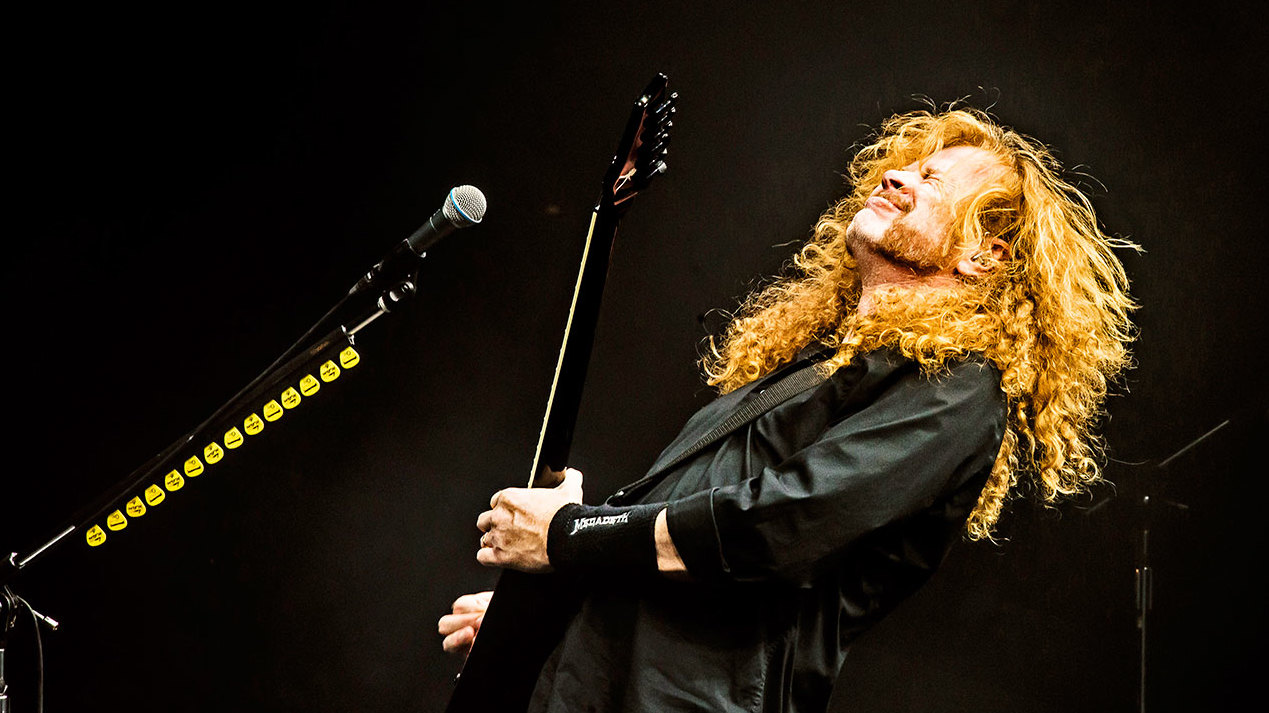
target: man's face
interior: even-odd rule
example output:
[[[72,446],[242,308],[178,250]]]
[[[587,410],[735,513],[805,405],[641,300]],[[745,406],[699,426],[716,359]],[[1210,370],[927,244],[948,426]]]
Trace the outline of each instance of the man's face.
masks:
[[[887,171],[862,208],[853,218],[847,230],[848,244],[855,255],[860,249],[873,251],[890,261],[923,273],[950,271],[960,256],[952,254],[951,228],[955,217],[955,205],[962,199],[976,194],[999,176],[1002,166],[990,152],[976,147],[956,146],[941,150],[900,170]]]

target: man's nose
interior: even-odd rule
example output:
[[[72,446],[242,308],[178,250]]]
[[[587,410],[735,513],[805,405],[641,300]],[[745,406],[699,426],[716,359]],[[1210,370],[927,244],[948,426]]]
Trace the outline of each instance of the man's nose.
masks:
[[[885,172],[882,177],[881,186],[883,190],[900,190],[909,184],[909,180],[908,173],[892,169]]]

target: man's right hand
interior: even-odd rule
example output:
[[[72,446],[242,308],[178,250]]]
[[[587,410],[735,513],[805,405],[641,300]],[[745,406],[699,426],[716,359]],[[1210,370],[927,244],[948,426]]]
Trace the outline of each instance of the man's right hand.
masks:
[[[470,650],[479,629],[493,593],[491,590],[462,596],[455,600],[452,606],[452,613],[441,617],[438,622],[438,633],[444,637],[443,650],[449,653],[460,653],[465,656]]]

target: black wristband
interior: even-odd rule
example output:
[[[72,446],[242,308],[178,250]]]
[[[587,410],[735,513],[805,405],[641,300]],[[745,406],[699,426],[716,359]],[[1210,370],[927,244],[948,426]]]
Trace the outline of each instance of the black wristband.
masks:
[[[666,507],[663,503],[620,507],[606,506],[593,506],[571,503],[558,510],[549,526],[547,547],[549,561],[552,567],[561,572],[603,570],[607,571],[656,572],[657,560],[654,529],[657,514]]]

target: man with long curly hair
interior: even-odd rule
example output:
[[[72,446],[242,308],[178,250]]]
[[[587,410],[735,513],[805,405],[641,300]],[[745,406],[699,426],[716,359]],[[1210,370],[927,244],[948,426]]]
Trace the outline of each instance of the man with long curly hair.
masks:
[[[1099,441],[1093,433],[1110,380],[1127,366],[1131,328],[1127,277],[1112,249],[1132,245],[1103,234],[1086,197],[1060,178],[1060,168],[1045,147],[974,110],[896,115],[854,159],[849,170],[851,193],[822,215],[812,238],[793,260],[794,273],[750,296],[703,363],[704,373],[723,395],[694,416],[644,477],[597,506],[581,505],[581,474],[570,470],[556,489],[500,491],[480,518],[480,563],[532,572],[553,569],[580,574],[587,587],[585,602],[538,679],[532,711],[823,711],[851,641],[926,581],[958,537],[990,538],[1005,501],[1021,486],[1047,503],[1083,490],[1099,478]],[[468,595],[439,624],[447,650],[465,651],[478,631],[487,596]]]

